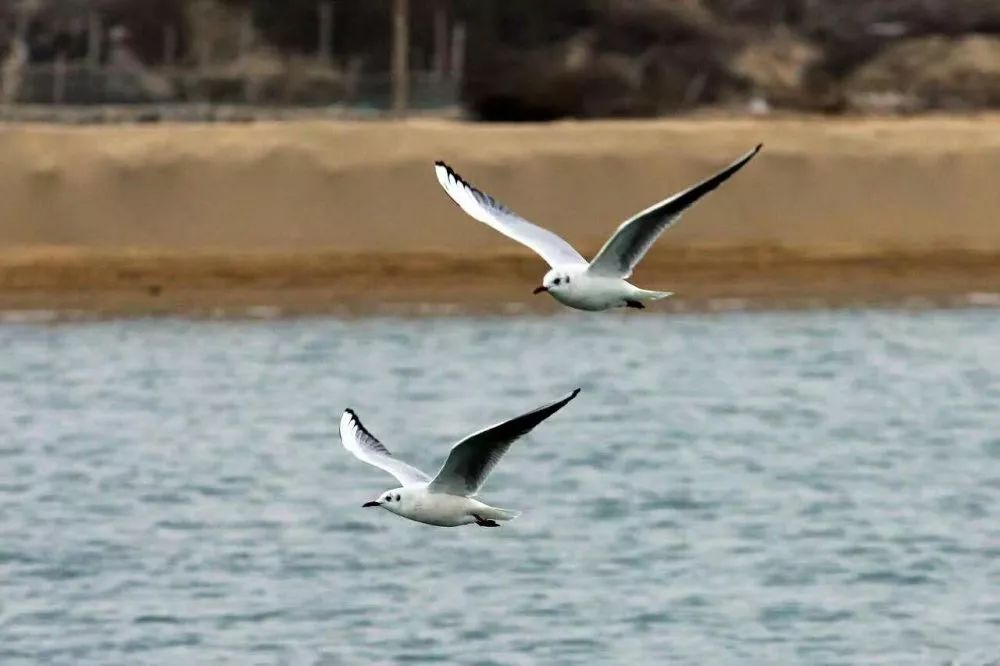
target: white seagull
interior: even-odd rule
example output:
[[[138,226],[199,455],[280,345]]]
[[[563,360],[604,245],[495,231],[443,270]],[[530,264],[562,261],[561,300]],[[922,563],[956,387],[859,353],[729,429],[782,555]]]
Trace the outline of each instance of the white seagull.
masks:
[[[450,527],[474,523],[484,527],[498,527],[497,521],[508,521],[518,516],[519,512],[492,507],[474,498],[495,465],[514,442],[559,410],[577,395],[579,388],[559,400],[512,419],[494,425],[468,436],[454,445],[446,461],[433,480],[423,472],[393,456],[362,424],[353,410],[347,409],[341,418],[340,433],[344,447],[356,457],[393,475],[403,485],[383,493],[378,499],[364,503],[363,507],[381,507],[400,516],[431,525]]]
[[[448,194],[467,214],[528,247],[541,256],[551,267],[534,293],[547,292],[564,305],[583,310],[596,311],[619,307],[644,308],[643,302],[666,298],[673,293],[639,289],[626,280],[660,234],[678,221],[685,210],[744,166],[763,146],[759,143],[755,148],[724,169],[707,179],[640,212],[624,222],[589,263],[566,241],[554,233],[531,223],[467,182],[450,167],[440,160],[434,164],[437,179]]]

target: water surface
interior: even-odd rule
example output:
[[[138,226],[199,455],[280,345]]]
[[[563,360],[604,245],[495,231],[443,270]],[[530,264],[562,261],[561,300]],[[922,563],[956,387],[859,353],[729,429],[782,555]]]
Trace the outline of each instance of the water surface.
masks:
[[[860,311],[663,316],[652,313],[541,317],[317,319],[227,323],[160,320],[0,328],[0,664],[357,664],[402,663],[532,664],[647,663],[698,664],[983,664],[1000,657],[1000,317],[995,309],[912,312]],[[341,450],[336,433],[340,412],[349,405],[396,454],[433,473],[453,440],[473,430],[555,398],[577,385],[584,389],[577,400],[512,448],[484,489],[483,499],[525,513],[500,529],[427,527],[361,505],[395,482]]]

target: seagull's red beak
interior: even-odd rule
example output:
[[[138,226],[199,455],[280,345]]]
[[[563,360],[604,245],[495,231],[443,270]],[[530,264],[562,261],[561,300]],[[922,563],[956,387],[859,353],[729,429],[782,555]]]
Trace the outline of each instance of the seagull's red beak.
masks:
[[[376,501],[370,501],[365,503],[361,506],[364,508],[372,507],[376,507],[381,505],[380,502]]]
[[[537,295],[537,294],[548,291],[548,288],[544,286],[539,286],[534,289],[532,293]]]

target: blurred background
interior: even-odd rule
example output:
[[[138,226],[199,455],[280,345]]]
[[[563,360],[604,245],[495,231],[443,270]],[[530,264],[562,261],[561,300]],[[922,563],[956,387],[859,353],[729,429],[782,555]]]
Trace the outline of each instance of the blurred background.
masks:
[[[912,113],[931,110],[981,110],[1000,106],[1000,4],[990,0],[616,0],[482,2],[466,0],[105,0],[5,0],[0,6],[3,99],[6,104],[51,105],[143,104],[142,119],[156,119],[180,104],[335,108],[342,113],[371,113],[389,109],[462,113],[484,120],[546,120],[555,118],[646,117],[712,108],[760,114],[784,110],[826,113]]]
[[[685,295],[666,306],[704,308],[711,298],[736,297],[738,303],[956,301],[991,302],[1000,282],[996,174],[1000,160],[1000,4],[992,0],[602,0],[563,2],[435,0],[147,0],[6,0],[0,4],[0,189],[7,210],[0,224],[0,301],[9,308],[58,306],[124,312],[278,305],[287,310],[365,309],[390,303],[461,302],[464,306],[520,302],[518,283],[538,272],[534,255],[460,214],[434,182],[430,164],[439,158],[515,210],[565,235],[586,254],[597,250],[618,221],[713,172],[761,141],[766,148],[751,166],[702,203],[654,249],[641,268],[647,278],[675,283]]]
[[[210,664],[791,664],[994,665],[1000,663],[1000,186],[1000,0],[0,0],[0,665]],[[442,159],[483,190],[591,256],[623,219],[714,173],[760,142],[765,147],[746,167],[690,209],[637,266],[634,284],[677,294],[642,311],[576,312],[531,293],[548,268],[534,253],[462,213],[439,187],[431,165]],[[499,530],[432,528],[360,505],[396,483],[340,448],[337,421],[348,406],[398,456],[431,473],[457,438],[561,396],[578,386],[580,397],[511,448],[483,490],[484,500],[525,513]]]

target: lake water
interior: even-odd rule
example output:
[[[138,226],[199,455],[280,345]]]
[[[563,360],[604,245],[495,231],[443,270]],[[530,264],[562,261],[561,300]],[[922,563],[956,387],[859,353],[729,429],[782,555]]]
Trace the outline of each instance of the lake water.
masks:
[[[1000,311],[985,310],[857,311],[663,316],[653,312],[539,317],[314,319],[256,322],[143,321],[0,327],[0,664],[625,664],[996,664],[1000,653]],[[336,423],[348,405],[399,456],[433,473],[457,437],[560,396],[579,385],[580,397],[513,447],[483,489],[484,500],[525,513],[499,529],[429,527],[360,504],[396,484],[391,477],[356,460],[340,447]]]

